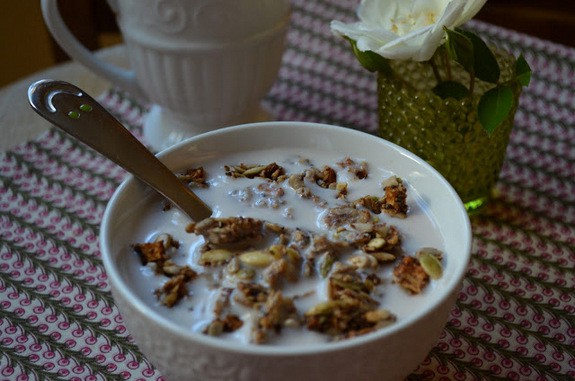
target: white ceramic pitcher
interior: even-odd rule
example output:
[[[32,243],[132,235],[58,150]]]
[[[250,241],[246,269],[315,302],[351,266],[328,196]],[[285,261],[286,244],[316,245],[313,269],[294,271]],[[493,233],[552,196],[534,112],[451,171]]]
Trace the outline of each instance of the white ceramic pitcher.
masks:
[[[125,43],[132,70],[126,70],[100,60],[77,41],[67,28],[60,15],[56,0],[42,0],[42,11],[48,28],[60,46],[72,57],[96,73],[133,94],[144,98],[153,105],[144,122],[144,138],[154,148],[159,150],[199,133],[226,126],[269,118],[261,106],[261,101],[276,80],[283,53],[290,12],[290,0],[108,0],[114,11]]]

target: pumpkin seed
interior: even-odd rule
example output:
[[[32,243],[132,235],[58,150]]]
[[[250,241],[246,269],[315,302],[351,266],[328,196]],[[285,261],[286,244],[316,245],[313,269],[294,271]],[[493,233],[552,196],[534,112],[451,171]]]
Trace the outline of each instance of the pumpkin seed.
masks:
[[[249,251],[241,254],[239,257],[240,262],[246,265],[256,267],[266,267],[274,261],[273,255],[268,252],[259,250]]]
[[[442,266],[440,260],[434,255],[428,252],[420,252],[417,256],[422,267],[425,272],[433,279],[437,279],[441,278],[442,274]]]
[[[242,173],[242,175],[246,177],[255,176],[265,169],[267,167],[265,166],[255,166],[250,168],[249,168]]]
[[[396,258],[397,257],[393,254],[384,252],[372,252],[374,253],[369,253],[379,261],[377,262],[390,262],[395,260]]]
[[[320,265],[320,275],[324,278],[326,278],[330,271],[336,259],[331,253],[327,253],[323,255],[323,259]]]
[[[225,263],[232,258],[232,254],[230,251],[223,249],[214,249],[201,253],[199,261],[200,265],[205,266],[217,266]]]
[[[378,237],[374,238],[367,243],[367,249],[372,250],[376,250],[381,248],[386,244],[386,240],[383,238]]]

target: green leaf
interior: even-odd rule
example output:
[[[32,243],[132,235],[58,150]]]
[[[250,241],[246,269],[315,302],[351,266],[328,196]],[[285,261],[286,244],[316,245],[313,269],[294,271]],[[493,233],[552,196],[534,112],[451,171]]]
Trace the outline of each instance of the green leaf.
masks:
[[[432,90],[435,94],[443,99],[452,98],[457,99],[461,99],[469,95],[469,89],[464,85],[458,82],[452,81],[444,81],[437,84]]]
[[[492,51],[480,37],[471,32],[459,29],[455,30],[470,39],[473,46],[474,68],[474,72],[476,77],[484,81],[495,84],[499,81],[500,73],[500,68],[496,58]]]
[[[467,72],[472,73],[474,70],[474,50],[472,41],[465,35],[455,30],[451,30],[445,27],[444,28],[447,35],[447,39],[445,45],[450,58],[462,65]]]
[[[391,73],[391,69],[388,60],[380,55],[372,51],[360,51],[357,47],[356,41],[350,38],[345,37],[349,42],[352,48],[354,54],[362,66],[370,72],[374,72],[379,71],[387,74]]]
[[[478,105],[478,117],[480,122],[488,135],[491,135],[495,130],[509,115],[513,106],[513,92],[511,86],[507,85],[500,85],[484,93],[481,98]]]
[[[515,71],[515,75],[519,83],[523,86],[528,86],[530,82],[532,74],[532,71],[529,65],[523,56],[524,55],[520,55],[516,62]]]

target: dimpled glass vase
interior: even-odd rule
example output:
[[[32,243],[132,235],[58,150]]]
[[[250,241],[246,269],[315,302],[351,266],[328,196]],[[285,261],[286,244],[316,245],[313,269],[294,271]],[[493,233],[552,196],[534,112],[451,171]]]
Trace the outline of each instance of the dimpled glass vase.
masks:
[[[442,99],[431,91],[437,82],[431,64],[411,61],[390,61],[391,72],[378,74],[378,107],[380,136],[405,148],[419,156],[431,164],[448,180],[458,193],[470,214],[480,211],[487,201],[498,178],[504,159],[521,91],[520,85],[513,86],[513,106],[507,118],[489,135],[482,126],[478,118],[477,107],[481,95],[493,85],[476,79],[473,95],[458,100],[453,98]],[[509,80],[514,76],[515,57],[502,51],[496,51],[496,57],[501,70],[500,83]],[[445,78],[450,75],[452,79],[467,85],[469,81],[469,74],[453,64],[449,69],[438,67],[439,75]]]

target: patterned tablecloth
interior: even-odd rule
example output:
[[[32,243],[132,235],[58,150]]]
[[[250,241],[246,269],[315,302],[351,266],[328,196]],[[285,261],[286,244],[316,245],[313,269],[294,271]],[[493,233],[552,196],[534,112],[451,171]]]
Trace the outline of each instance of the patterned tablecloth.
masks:
[[[517,54],[522,52],[534,71],[532,83],[523,94],[498,188],[499,195],[482,215],[473,218],[473,253],[460,295],[439,341],[409,380],[455,380],[478,379],[501,380],[556,380],[575,379],[575,105],[575,50],[478,22],[470,22],[468,27]],[[0,154],[0,380],[159,380],[163,378],[134,345],[112,300],[98,246],[99,223],[108,200],[126,172],[55,129],[38,138]],[[354,20],[355,0],[295,0],[292,23],[280,77],[264,102],[278,119],[323,122],[374,132],[377,127],[375,78],[358,65],[346,43],[330,34],[329,20]],[[99,99],[139,136],[142,117],[148,109],[117,89],[111,89]]]

